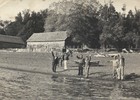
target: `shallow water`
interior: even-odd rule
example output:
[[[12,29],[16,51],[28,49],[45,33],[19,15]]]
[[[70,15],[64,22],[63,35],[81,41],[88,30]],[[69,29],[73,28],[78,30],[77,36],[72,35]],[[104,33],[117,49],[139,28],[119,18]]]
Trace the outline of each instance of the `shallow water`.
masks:
[[[58,75],[51,75],[50,71],[51,71],[50,64],[51,64],[50,60],[51,56],[47,54],[25,53],[1,53],[0,61],[1,65],[0,70],[0,100],[57,100],[110,100],[140,100],[140,78],[127,81],[116,81],[111,79],[111,70],[108,63],[105,63],[110,59],[104,58],[96,58],[96,60],[100,60],[102,66],[98,67],[99,66],[92,67],[93,70],[91,71],[90,78],[88,79],[78,78],[77,76],[73,77],[73,75],[77,75],[77,69],[73,68],[72,70],[64,72],[59,73],[63,75],[56,76]],[[129,54],[125,55],[127,63],[126,64],[127,68],[125,69],[126,74],[135,73],[139,74],[140,73],[139,66],[140,64],[139,60],[140,56],[138,54],[132,55],[127,55]],[[50,73],[50,74],[46,74],[47,72]],[[135,60],[131,59],[135,58]]]
[[[24,72],[13,71],[3,70],[1,68],[0,75],[0,100],[57,100],[106,100],[139,100],[140,98],[140,79],[131,80],[127,81],[118,81],[110,79],[106,79],[92,78],[87,79],[76,77],[67,77],[55,75],[48,75],[32,73]]]
[[[76,78],[70,78],[62,77],[52,76],[51,78],[52,80],[51,85],[49,82],[47,86],[48,88],[47,92],[48,90],[50,93],[47,98],[50,100],[53,100],[57,98],[57,100],[139,100],[140,98],[140,89],[139,85],[135,85],[138,84],[134,81],[121,82],[108,80],[94,80],[90,79]]]

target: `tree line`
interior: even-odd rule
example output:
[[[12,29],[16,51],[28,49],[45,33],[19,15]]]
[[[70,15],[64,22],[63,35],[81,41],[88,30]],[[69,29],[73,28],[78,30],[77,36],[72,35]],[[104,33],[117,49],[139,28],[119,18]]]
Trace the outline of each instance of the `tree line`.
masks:
[[[83,0],[78,1],[76,0],[64,0],[60,2],[55,2],[51,4],[49,9],[42,10],[38,12],[36,12],[28,10],[24,10],[23,12],[19,12],[15,18],[15,21],[9,23],[5,28],[1,29],[0,30],[0,34],[10,35],[14,36],[18,36],[22,37],[25,42],[33,33],[37,33],[47,31],[45,32],[62,31],[67,31],[69,36],[73,39],[71,40],[74,41],[78,43],[81,43],[91,48],[115,48],[118,50],[125,48],[129,49],[134,48],[139,48],[140,42],[140,11],[135,8],[135,12],[134,13],[131,9],[127,14],[126,11],[127,7],[126,5],[122,5],[122,12],[124,13],[117,12],[112,2],[102,5],[98,2],[95,0],[86,0],[87,2]]]

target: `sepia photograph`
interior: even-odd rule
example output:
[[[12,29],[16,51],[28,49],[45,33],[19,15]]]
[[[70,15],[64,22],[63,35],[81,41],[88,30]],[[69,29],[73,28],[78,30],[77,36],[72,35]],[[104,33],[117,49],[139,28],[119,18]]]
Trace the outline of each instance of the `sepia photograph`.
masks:
[[[0,0],[0,72],[0,100],[71,100],[140,100],[140,0]]]

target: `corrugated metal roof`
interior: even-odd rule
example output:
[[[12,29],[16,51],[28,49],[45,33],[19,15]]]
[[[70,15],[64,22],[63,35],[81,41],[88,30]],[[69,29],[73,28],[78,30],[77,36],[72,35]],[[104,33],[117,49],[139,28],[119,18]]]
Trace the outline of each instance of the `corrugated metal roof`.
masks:
[[[29,42],[43,42],[56,41],[64,41],[67,37],[67,32],[65,31],[59,31],[55,32],[51,32],[39,33],[35,33],[26,41]]]
[[[14,43],[19,44],[25,44],[25,43],[20,37],[14,36],[4,35],[0,35],[0,42]]]

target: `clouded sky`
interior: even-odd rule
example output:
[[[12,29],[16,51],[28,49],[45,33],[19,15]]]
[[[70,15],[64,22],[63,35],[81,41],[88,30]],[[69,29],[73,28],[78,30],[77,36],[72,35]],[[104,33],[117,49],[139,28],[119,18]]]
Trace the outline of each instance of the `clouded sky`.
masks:
[[[60,1],[62,0],[0,0],[0,19],[5,20],[9,20],[9,19],[13,20],[15,16],[16,14],[17,16],[17,13],[24,10],[24,9],[28,9],[38,11],[42,9],[48,8],[49,7],[49,3],[50,4],[55,1],[55,2]],[[135,6],[140,9],[140,0],[112,0],[114,1],[113,3],[116,8],[117,11],[121,11],[121,9],[124,3],[125,5],[126,3],[126,7],[128,11],[129,10],[132,9],[134,12],[134,8]],[[105,1],[106,3],[111,0],[97,0],[101,3],[104,4]]]

